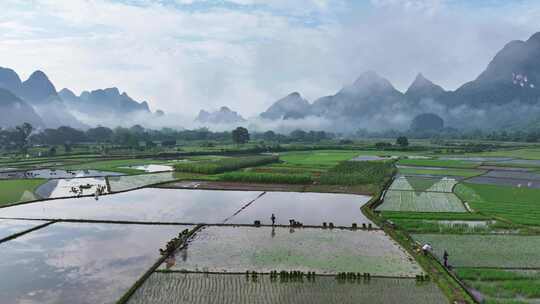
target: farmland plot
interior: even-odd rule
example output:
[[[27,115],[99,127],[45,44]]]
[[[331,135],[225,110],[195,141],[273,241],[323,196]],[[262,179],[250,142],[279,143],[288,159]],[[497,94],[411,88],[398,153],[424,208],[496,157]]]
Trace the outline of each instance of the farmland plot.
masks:
[[[145,186],[167,182],[176,180],[174,172],[163,172],[159,173],[149,174],[144,174],[124,176],[112,177],[108,177],[108,181],[112,192],[117,192],[140,188]]]
[[[74,223],[56,223],[4,243],[0,244],[0,277],[5,278],[0,285],[0,298],[2,303],[72,303],[77,304],[114,303],[159,257],[158,249],[181,230],[190,227],[184,226],[129,225]]]
[[[260,220],[262,224],[271,224],[270,216],[274,213],[276,217],[276,224],[283,225],[289,225],[289,220],[293,219],[307,225],[320,226],[324,222],[331,222],[338,226],[349,226],[353,223],[360,225],[363,223],[372,223],[362,213],[360,209],[370,198],[369,196],[344,194],[281,192],[267,192],[247,208],[229,220],[228,223],[239,224],[251,224],[256,220]]]
[[[479,177],[474,177],[466,181],[469,183],[476,184],[494,185],[505,186],[509,186],[521,188],[521,187],[528,188],[540,188],[540,180],[515,179],[513,178],[491,177],[485,176],[477,176]]]
[[[172,304],[180,303],[189,304],[245,303],[262,304],[286,304],[290,303],[309,304],[341,303],[348,304],[359,303],[382,304],[391,303],[414,304],[430,304],[447,303],[446,299],[434,283],[427,283],[419,284],[411,279],[372,278],[369,282],[338,282],[334,277],[316,277],[315,281],[293,282],[284,283],[270,280],[269,276],[259,276],[256,281],[248,280],[244,275],[192,274],[155,272],[150,277],[135,293],[129,302],[130,304],[149,303]]]
[[[106,193],[107,189],[105,178],[83,178],[61,179],[53,179],[48,181],[44,184],[38,187],[35,192],[38,196],[42,198],[52,198],[77,196],[79,192],[73,192],[72,189],[76,189],[78,191],[82,191],[82,195],[94,195],[98,187],[102,187]]]
[[[453,186],[458,182],[454,179],[445,177],[441,178],[434,178],[412,177],[403,177],[403,176],[395,179],[390,187],[390,190],[402,190],[422,192],[422,191],[443,192],[452,192]]]
[[[445,249],[450,255],[449,261],[452,266],[457,267],[488,267],[511,268],[536,268],[540,267],[540,236],[512,235],[471,235],[437,234],[415,234],[412,238],[421,243],[429,243],[433,246],[435,255],[441,258]]]
[[[382,204],[375,209],[378,211],[404,211],[427,212],[467,212],[462,202],[452,193],[426,192],[402,191],[389,190],[387,191]]]
[[[0,240],[10,236],[41,225],[47,223],[46,221],[34,221],[16,220],[0,219]]]
[[[309,228],[296,229],[263,227],[259,228],[251,227],[218,227],[212,226],[198,232],[189,246],[176,254],[177,258],[176,264],[172,268],[177,270],[244,273],[248,270],[260,272],[301,270],[305,272],[312,271],[321,274],[335,274],[341,272],[368,272],[374,275],[408,277],[423,273],[421,269],[408,254],[404,251],[381,230],[370,231],[328,230]],[[162,264],[161,269],[171,268]]]
[[[0,217],[17,218],[46,219],[104,220],[109,221],[160,222],[189,223],[222,223],[246,204],[259,196],[262,192],[234,191],[193,190],[184,190],[148,188],[127,192],[100,196],[98,201],[91,197],[73,198],[45,201],[9,207],[0,209]]]

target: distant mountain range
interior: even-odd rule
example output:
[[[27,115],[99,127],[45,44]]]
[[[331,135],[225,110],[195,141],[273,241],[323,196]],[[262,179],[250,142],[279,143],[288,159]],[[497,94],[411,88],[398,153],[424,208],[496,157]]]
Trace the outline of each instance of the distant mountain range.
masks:
[[[211,126],[243,124],[269,126],[285,125],[296,128],[304,126],[311,129],[315,127],[334,132],[354,132],[360,129],[373,130],[399,130],[432,128],[439,131],[443,128],[470,129],[476,128],[489,129],[537,125],[540,118],[540,33],[536,33],[525,41],[511,41],[501,49],[477,78],[450,92],[419,74],[405,92],[400,92],[390,82],[373,71],[364,72],[352,83],[345,86],[334,94],[322,97],[310,102],[296,92],[291,93],[275,102],[265,111],[247,120],[238,113],[225,106],[216,111],[201,110],[195,120],[199,124]],[[132,117],[144,117],[143,121],[163,116],[163,111],[151,112],[147,102],[138,102],[116,88],[84,91],[78,96],[66,87],[58,92],[44,72],[36,71],[23,82],[14,70],[0,67],[0,127],[10,126],[27,121],[39,127],[54,127],[65,125],[82,128],[96,125],[105,119],[111,125],[129,122]]]
[[[200,123],[221,124],[231,124],[245,122],[246,120],[240,115],[236,112],[231,110],[228,107],[224,106],[219,109],[220,110],[209,112],[205,110],[201,110],[195,120],[195,121]]]
[[[398,91],[390,82],[373,71],[364,72],[354,83],[346,86],[333,95],[321,97],[310,103],[297,92],[290,94],[274,103],[264,112],[259,115],[260,118],[274,121],[279,120],[302,119],[310,117],[323,118],[331,121],[334,129],[340,131],[354,131],[360,128],[371,129],[407,129],[416,116],[428,113],[443,118],[447,125],[456,128],[497,128],[514,125],[518,122],[528,122],[540,118],[540,33],[536,33],[526,41],[512,41],[497,53],[486,69],[474,80],[466,83],[454,91],[446,91],[420,74],[415,79],[405,93]]]
[[[82,92],[80,96],[75,95],[71,90],[65,88],[58,92],[45,73],[41,71],[35,71],[28,79],[23,82],[14,70],[0,67],[0,118],[0,127],[8,127],[27,122],[37,127],[48,127],[55,128],[61,126],[69,126],[77,128],[88,128],[92,123],[87,123],[84,118],[88,118],[92,122],[103,118],[122,119],[137,113],[152,114],[146,101],[138,102],[134,100],[125,93],[121,93],[117,88],[110,88],[101,90],[87,91]],[[158,110],[158,115],[163,115],[162,111]]]

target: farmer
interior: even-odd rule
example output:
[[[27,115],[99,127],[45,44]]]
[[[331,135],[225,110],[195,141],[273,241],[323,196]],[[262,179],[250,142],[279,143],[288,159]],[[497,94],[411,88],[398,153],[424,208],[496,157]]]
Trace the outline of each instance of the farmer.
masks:
[[[424,255],[427,255],[430,251],[431,253],[432,247],[429,243],[427,243],[422,246],[422,251]]]
[[[445,250],[443,254],[444,267],[446,267],[447,269],[448,265],[448,259],[449,255],[446,250]]]
[[[274,213],[273,212],[271,216],[272,226],[276,225],[275,224],[275,222],[276,218]]]

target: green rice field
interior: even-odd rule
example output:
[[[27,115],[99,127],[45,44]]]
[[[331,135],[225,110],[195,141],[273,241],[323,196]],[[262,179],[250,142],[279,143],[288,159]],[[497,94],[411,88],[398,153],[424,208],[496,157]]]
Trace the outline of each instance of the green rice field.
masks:
[[[477,163],[465,161],[455,160],[428,159],[402,159],[398,161],[398,165],[416,166],[435,167],[458,168],[468,168],[468,169],[477,167],[478,165]]]
[[[360,151],[334,150],[321,150],[317,151],[306,151],[290,152],[280,153],[280,159],[284,162],[283,166],[293,166],[315,168],[330,168],[338,164],[339,162],[349,160],[359,155]]]
[[[373,278],[369,281],[347,282],[341,282],[332,277],[316,277],[314,281],[309,281],[305,278],[301,281],[295,281],[283,282],[279,280],[271,280],[268,275],[260,276],[254,280],[243,275],[217,274],[192,274],[155,272],[150,277],[135,293],[128,303],[133,304],[152,303],[171,304],[175,303],[196,304],[241,303],[268,304],[298,303],[313,304],[339,303],[348,304],[359,303],[382,304],[394,303],[407,304],[430,304],[447,303],[447,300],[435,284],[430,282],[418,283],[413,279]]]
[[[45,179],[18,179],[16,180],[0,180],[0,205],[34,200],[38,198],[33,192],[41,185],[48,181]]]
[[[467,177],[471,177],[483,174],[486,171],[474,169],[463,169],[449,168],[433,169],[418,167],[402,167],[398,169],[399,173],[403,175],[425,175],[446,176]]]
[[[378,211],[401,211],[424,212],[467,212],[463,204],[456,195],[452,193],[432,192],[399,191],[392,190],[388,190],[386,193],[382,204],[375,209]]]
[[[486,267],[509,268],[540,268],[540,236],[536,235],[470,235],[448,234],[414,234],[412,238],[421,243],[430,243],[433,247],[435,255],[441,258],[444,250],[448,252],[450,256],[449,261],[452,266],[457,267]]]

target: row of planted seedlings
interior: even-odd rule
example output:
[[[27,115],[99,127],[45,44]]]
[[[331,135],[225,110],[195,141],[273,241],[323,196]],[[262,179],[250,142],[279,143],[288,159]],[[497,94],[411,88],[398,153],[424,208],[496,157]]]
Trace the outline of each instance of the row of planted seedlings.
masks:
[[[373,230],[374,228],[372,224],[373,223],[362,223],[361,227],[356,223],[352,223],[350,228],[353,230],[359,230],[357,229],[368,230]],[[293,219],[292,219],[290,220],[289,221],[289,227],[294,228],[303,228],[304,224]],[[324,229],[345,228],[347,227],[341,227],[335,226],[333,222],[323,222],[321,227]],[[255,220],[253,224],[256,227],[261,227],[262,225],[261,221],[259,220]]]
[[[279,278],[280,283],[293,282],[304,282],[304,277],[308,281],[315,281],[316,276],[316,272],[306,272],[294,270],[292,271],[279,271],[273,270],[275,271],[270,271],[269,275],[270,277],[270,281],[276,282]],[[263,275],[266,273],[258,273],[255,271],[246,271],[246,279],[251,280],[255,282],[258,280],[259,275]]]

